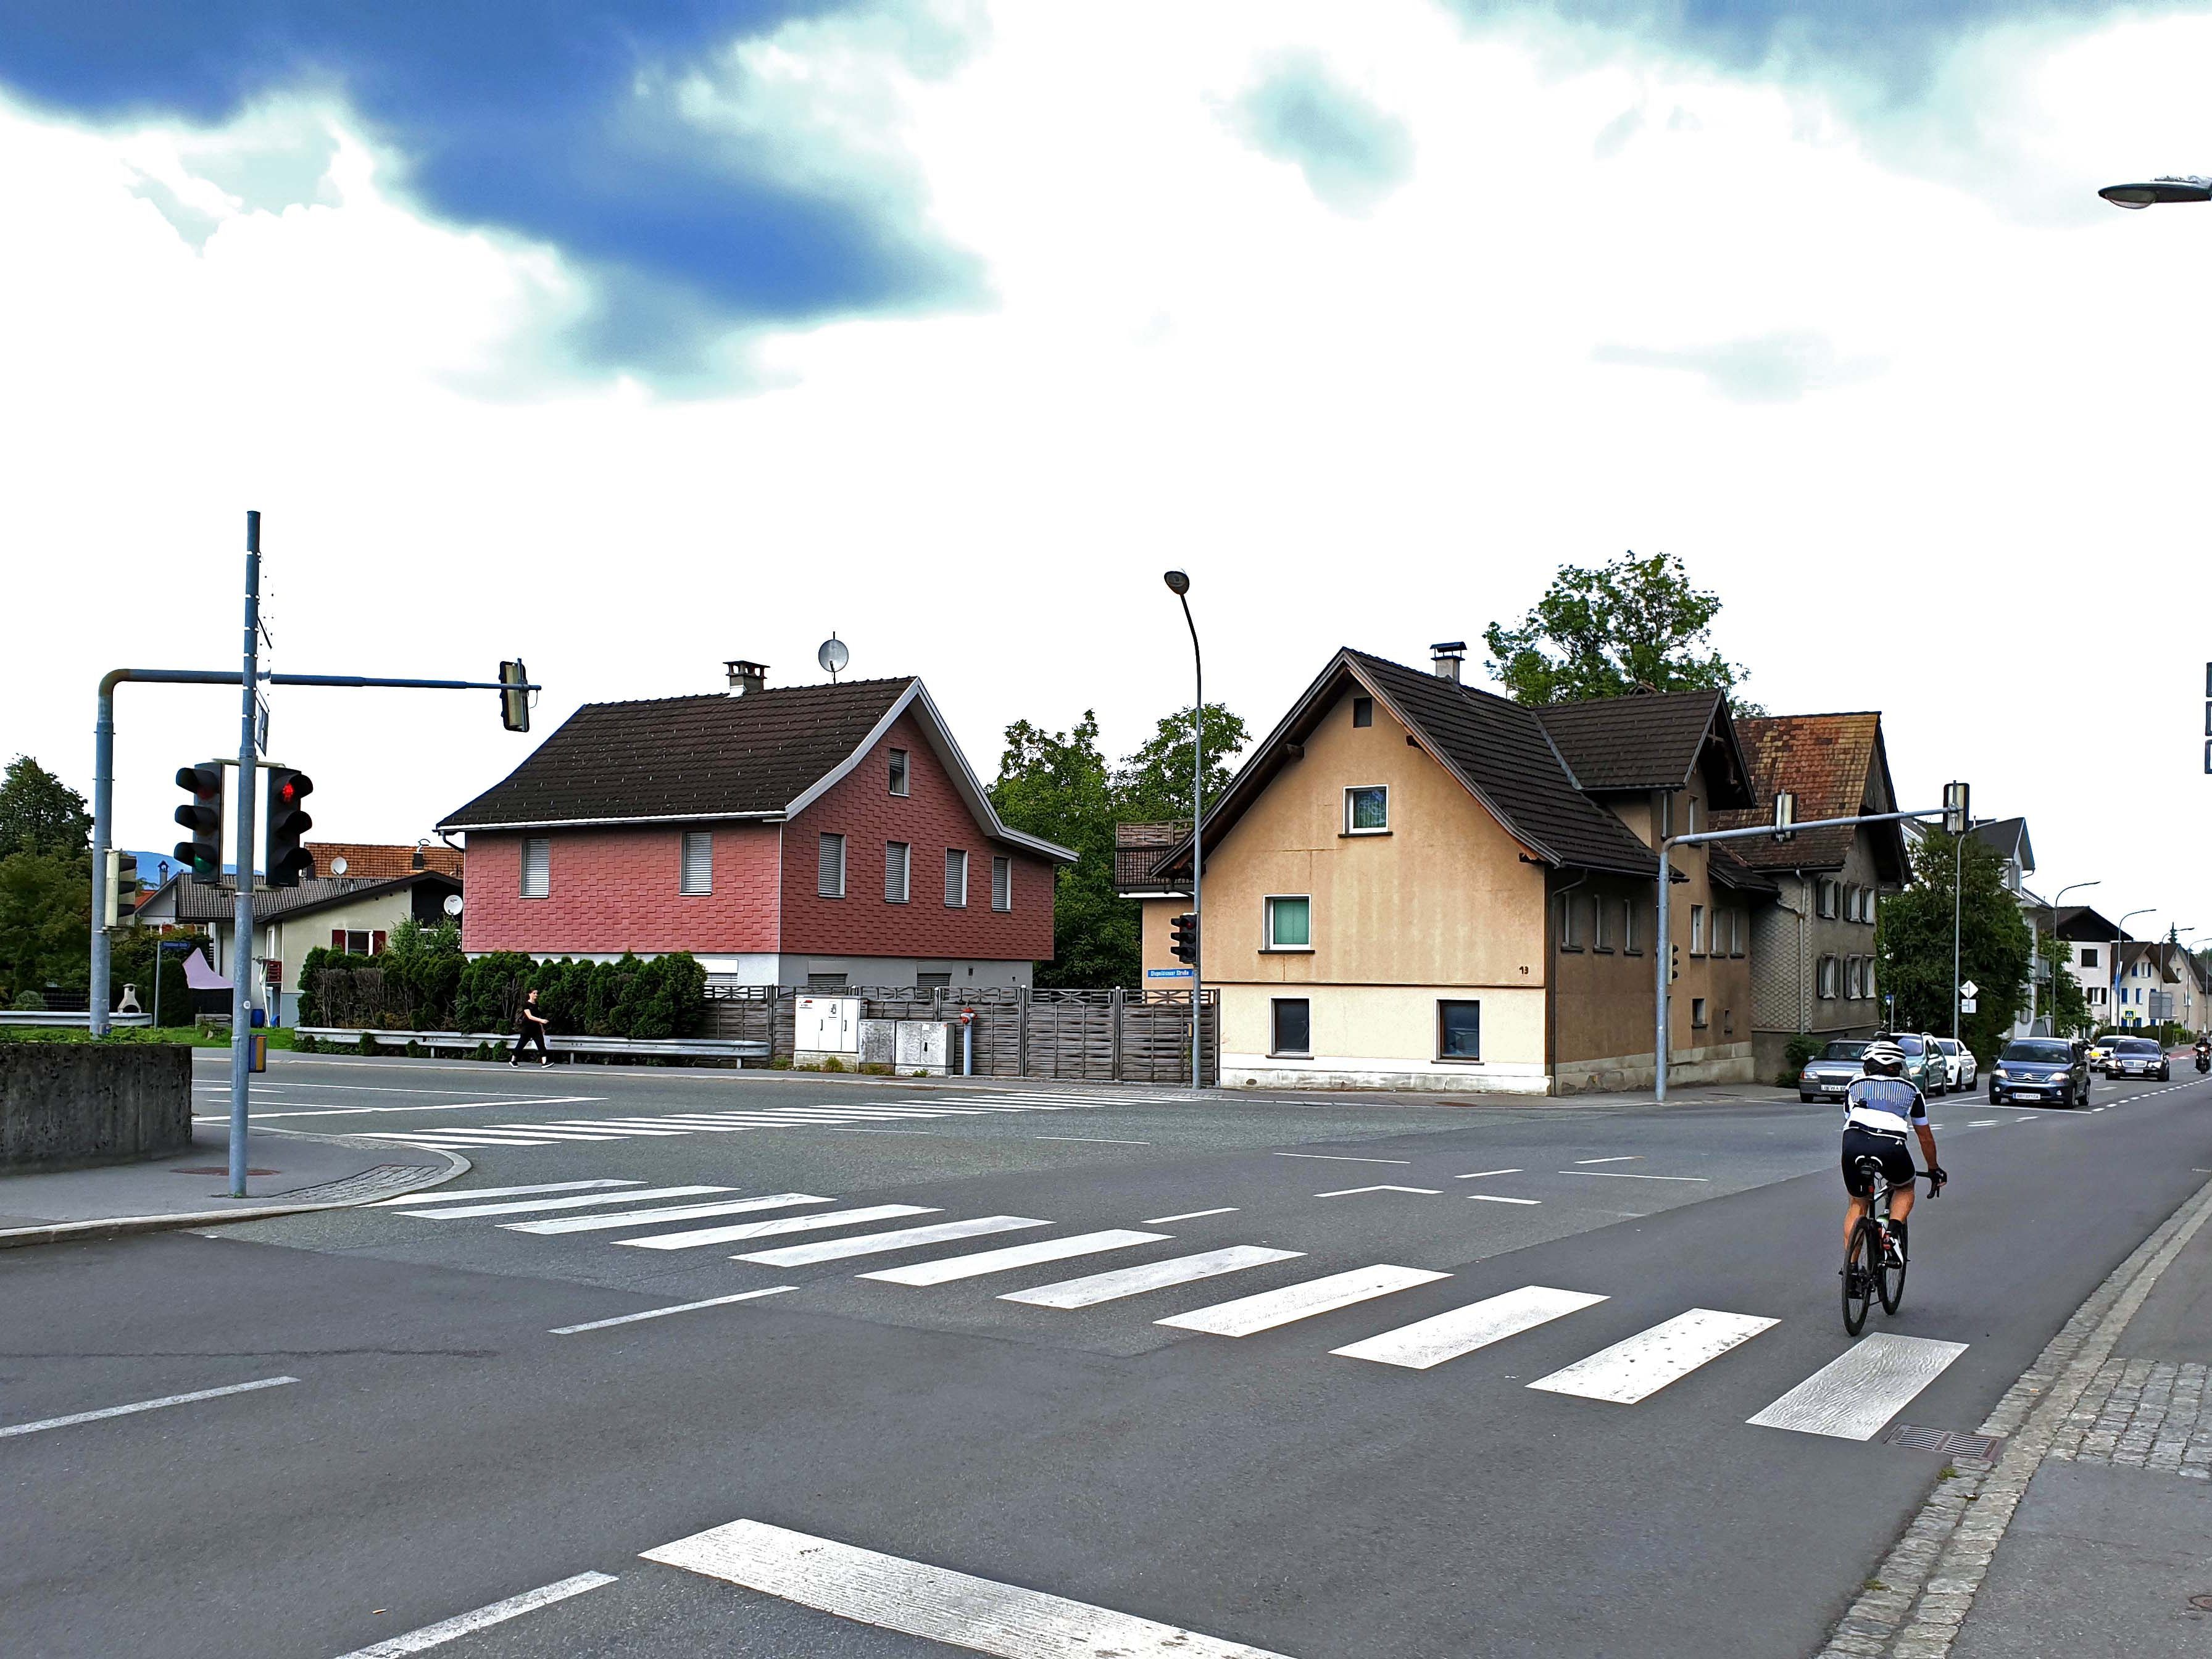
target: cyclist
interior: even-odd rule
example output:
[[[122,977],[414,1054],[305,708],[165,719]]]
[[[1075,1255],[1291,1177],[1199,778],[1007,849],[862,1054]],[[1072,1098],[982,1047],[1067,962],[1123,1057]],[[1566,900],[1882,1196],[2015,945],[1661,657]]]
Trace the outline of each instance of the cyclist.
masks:
[[[1904,1050],[1886,1035],[1877,1036],[1863,1055],[1863,1077],[1851,1082],[1846,1092],[1846,1118],[1842,1139],[1841,1165],[1849,1200],[1843,1233],[1847,1254],[1856,1223],[1867,1214],[1870,1191],[1855,1165],[1862,1157],[1875,1157],[1893,1188],[1889,1248],[1894,1258],[1905,1257],[1905,1224],[1915,1195],[1915,1171],[1907,1140],[1908,1132],[1916,1133],[1926,1161],[1933,1195],[1948,1178],[1936,1161],[1936,1151],[1922,1093],[1903,1076],[1907,1061]]]

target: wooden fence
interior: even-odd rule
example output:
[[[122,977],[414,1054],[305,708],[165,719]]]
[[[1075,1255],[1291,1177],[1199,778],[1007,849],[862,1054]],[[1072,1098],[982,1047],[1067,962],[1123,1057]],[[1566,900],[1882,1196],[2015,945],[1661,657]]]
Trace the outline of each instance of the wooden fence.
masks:
[[[797,999],[803,995],[840,995],[860,1000],[862,1018],[957,1020],[963,1010],[972,1011],[973,1073],[993,1078],[1185,1084],[1190,1082],[1191,994],[1186,990],[1034,990],[999,987],[958,994],[949,989],[854,988],[832,993],[764,986],[709,986],[708,1035],[767,1042],[771,1060],[788,1060],[793,1054]],[[1218,1082],[1219,1006],[1216,991],[1203,993],[1205,1082]],[[957,1048],[950,1057],[951,1071],[960,1069]]]

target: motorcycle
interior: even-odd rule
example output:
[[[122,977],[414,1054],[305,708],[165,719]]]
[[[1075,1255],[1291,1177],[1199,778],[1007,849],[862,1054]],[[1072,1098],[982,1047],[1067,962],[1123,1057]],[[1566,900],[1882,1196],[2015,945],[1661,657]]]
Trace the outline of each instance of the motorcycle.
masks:
[[[2201,1074],[2212,1071],[2212,1054],[2200,1049],[2196,1054],[2196,1068]]]

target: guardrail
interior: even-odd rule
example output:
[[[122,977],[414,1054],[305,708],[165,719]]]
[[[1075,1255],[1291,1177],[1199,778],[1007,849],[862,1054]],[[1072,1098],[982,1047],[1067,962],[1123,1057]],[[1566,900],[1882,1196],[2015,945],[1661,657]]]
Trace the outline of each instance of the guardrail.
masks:
[[[0,1025],[24,1027],[88,1028],[91,1018],[90,1012],[0,1010]],[[151,1027],[152,1016],[143,1012],[138,1014],[111,1014],[108,1024],[115,1027]]]
[[[729,1060],[768,1059],[769,1044],[762,1041],[706,1036],[671,1039],[641,1039],[554,1034],[546,1040],[551,1052],[636,1057],[666,1057]],[[345,1027],[298,1026],[295,1035],[343,1047],[357,1045],[365,1036],[377,1048],[406,1048],[410,1044],[431,1052],[471,1052],[488,1045],[496,1048],[509,1048],[519,1041],[514,1033],[369,1030]]]

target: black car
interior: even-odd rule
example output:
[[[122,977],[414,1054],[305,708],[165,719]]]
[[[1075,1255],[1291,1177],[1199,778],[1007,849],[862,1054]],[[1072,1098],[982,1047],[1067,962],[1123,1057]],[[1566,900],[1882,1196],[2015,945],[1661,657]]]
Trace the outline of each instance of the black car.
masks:
[[[1993,1103],[2015,1099],[2049,1100],[2069,1108],[2086,1103],[2089,1094],[2090,1073],[2085,1052],[2067,1040],[2049,1038],[2017,1039],[2007,1044],[1990,1071],[1989,1097]]]
[[[2115,1079],[2130,1076],[2170,1081],[2170,1064],[2163,1045],[2154,1039],[2123,1036],[2111,1039],[2104,1066],[2107,1076]]]

